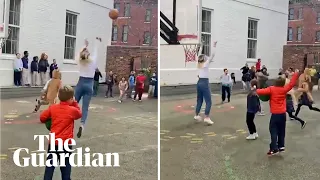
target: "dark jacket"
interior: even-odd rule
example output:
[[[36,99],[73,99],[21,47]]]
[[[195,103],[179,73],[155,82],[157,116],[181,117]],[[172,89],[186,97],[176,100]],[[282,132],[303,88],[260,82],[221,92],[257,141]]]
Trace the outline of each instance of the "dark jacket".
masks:
[[[53,62],[50,66],[50,78],[52,78],[52,73],[55,69],[59,69],[58,68],[57,64],[53,64]]]
[[[107,75],[106,78],[106,84],[110,86],[113,86],[115,82],[114,77],[113,75]]]
[[[29,61],[28,57],[24,57],[21,59],[23,64],[23,68],[28,69],[28,61]]]
[[[31,63],[31,72],[38,72],[38,61],[37,60],[33,60]]]
[[[250,91],[248,95],[247,96],[247,112],[252,113],[256,113],[260,111],[260,100],[255,91]]]
[[[239,70],[243,70],[242,71],[243,76],[245,74],[249,71],[249,67],[243,66],[245,67],[243,67]]]
[[[96,71],[94,77],[94,81],[99,81],[100,77],[102,78],[102,75],[100,71]]]
[[[40,60],[38,64],[38,68],[39,72],[47,72],[49,65],[48,61],[44,59],[40,59]]]
[[[149,85],[155,86],[155,85],[157,82],[157,77],[156,76],[152,76],[149,81]]]

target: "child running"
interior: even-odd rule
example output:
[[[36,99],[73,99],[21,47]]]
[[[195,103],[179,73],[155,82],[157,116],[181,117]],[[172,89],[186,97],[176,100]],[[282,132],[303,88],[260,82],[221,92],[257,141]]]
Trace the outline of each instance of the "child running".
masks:
[[[255,114],[260,111],[260,100],[256,93],[256,87],[258,86],[258,82],[256,79],[252,79],[250,83],[251,89],[249,92],[247,96],[247,108],[246,121],[248,129],[250,134],[249,135],[246,139],[249,140],[255,140],[257,137],[258,139],[258,134],[256,130],[256,127],[254,123]]]
[[[302,106],[306,106],[311,110],[315,111],[320,112],[320,109],[313,107],[313,98],[310,91],[310,85],[309,87],[310,81],[310,80],[308,76],[307,77],[306,75],[305,80],[301,85],[301,88],[298,89],[298,93],[299,91],[300,93],[297,98],[298,100],[298,106],[295,115],[296,116],[298,115]]]
[[[120,93],[118,101],[120,103],[122,103],[123,99],[123,96],[124,98],[126,92],[128,88],[128,83],[123,76],[121,80],[119,83],[119,89]]]
[[[55,138],[59,138],[64,141],[69,139],[73,139],[74,129],[74,121],[83,117],[78,104],[74,99],[74,89],[70,86],[64,86],[59,89],[59,93],[58,97],[61,103],[49,106],[49,108],[41,113],[40,118],[40,122],[45,123],[50,117],[52,120],[51,129],[50,133],[55,133]],[[51,160],[52,165],[53,157],[51,154],[56,154],[59,158],[64,157],[64,160],[59,159],[59,162],[66,163],[64,167],[60,166],[61,175],[63,180],[71,180],[71,166],[69,160],[69,156],[66,155],[67,154],[72,154],[64,148],[63,151],[58,151],[57,140],[55,147],[56,151],[50,149],[50,143],[48,146],[48,153],[52,153],[47,157],[47,160]],[[54,166],[46,166],[44,176],[44,180],[52,180],[53,175],[55,168]],[[73,149],[70,145],[68,149]],[[65,154],[65,156],[60,156],[60,154]]]
[[[146,79],[146,78],[143,73],[145,72],[141,71],[140,71],[139,75],[136,78],[136,87],[135,94],[133,100],[134,101],[136,101],[137,94],[140,102],[142,101],[142,95],[144,91],[144,83]]]
[[[271,156],[280,152],[284,152],[285,150],[285,140],[286,118],[286,96],[289,91],[295,86],[296,82],[298,79],[299,73],[298,75],[299,70],[296,70],[289,84],[285,85],[285,78],[279,77],[276,80],[274,86],[270,86],[266,88],[262,89],[257,89],[257,91],[256,91],[258,95],[269,95],[270,97],[269,104],[270,102],[271,119],[270,117],[269,129],[271,137],[270,149],[269,150],[267,154]]]
[[[292,114],[295,112],[294,105],[293,97],[295,97],[294,94],[294,92],[292,88],[287,94],[286,97],[286,109],[288,116],[289,114],[290,120],[296,120],[300,122],[301,124],[301,129],[303,129],[305,127],[306,123],[306,121],[304,121],[298,117]],[[290,80],[288,78],[288,74],[286,74],[286,85],[290,83]]]

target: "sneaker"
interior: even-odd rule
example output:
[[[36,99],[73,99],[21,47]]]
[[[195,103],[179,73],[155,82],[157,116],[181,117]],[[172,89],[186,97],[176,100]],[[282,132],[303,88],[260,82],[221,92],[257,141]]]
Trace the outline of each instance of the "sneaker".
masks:
[[[137,100],[133,99],[131,100],[134,102]]]
[[[248,134],[250,135],[245,138],[248,140],[255,140],[256,138],[257,137],[253,134]]]
[[[120,100],[117,101],[120,103],[122,103],[122,101]]]
[[[78,138],[80,138],[82,134],[83,128],[82,124],[79,128],[77,135]]]
[[[306,121],[303,121],[301,125],[301,129],[304,129],[307,123]]]
[[[194,120],[198,121],[199,122],[203,121],[202,120],[202,117],[198,115],[196,116],[194,116]]]
[[[139,102],[142,102],[142,100],[139,100]]]
[[[229,98],[228,103],[230,103],[230,99]]]
[[[252,134],[256,137],[254,138],[257,138],[259,137],[258,133],[254,133]]]
[[[282,151],[282,153],[285,152],[285,147],[282,147],[280,148],[279,149],[280,154]]]
[[[265,116],[265,113],[264,112],[260,112],[256,115],[261,116]]]
[[[279,153],[279,151],[277,150],[269,150],[267,154],[268,156],[272,156]]]
[[[212,122],[211,119],[207,117],[208,118],[204,118],[204,122],[208,124],[209,125],[210,125],[214,124],[213,120]]]
[[[108,98],[108,96],[105,96],[105,98]]]
[[[294,118],[290,118],[290,120],[294,120]]]

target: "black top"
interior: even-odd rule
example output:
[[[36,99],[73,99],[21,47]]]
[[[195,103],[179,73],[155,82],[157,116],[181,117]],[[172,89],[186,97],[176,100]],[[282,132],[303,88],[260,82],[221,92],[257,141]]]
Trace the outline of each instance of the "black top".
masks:
[[[96,71],[94,77],[94,81],[99,81],[100,76],[102,79],[102,75],[100,71]]]

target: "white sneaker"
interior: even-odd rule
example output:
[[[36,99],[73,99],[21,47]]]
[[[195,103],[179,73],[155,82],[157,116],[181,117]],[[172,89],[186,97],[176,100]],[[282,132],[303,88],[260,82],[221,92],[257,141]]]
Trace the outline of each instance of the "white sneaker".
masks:
[[[202,120],[202,117],[198,115],[196,116],[194,116],[194,120],[198,121],[199,122],[203,121]]]
[[[208,124],[209,125],[210,125],[214,124],[213,120],[212,122],[210,118],[204,118],[204,122]]]
[[[265,116],[265,113],[264,112],[260,112],[256,115],[261,116]]]
[[[248,140],[255,140],[256,138],[257,137],[253,134],[251,134],[245,138]]]
[[[259,137],[258,133],[254,133],[253,135],[257,138]]]
[[[117,101],[120,103],[122,103],[122,101],[120,100]]]

